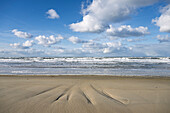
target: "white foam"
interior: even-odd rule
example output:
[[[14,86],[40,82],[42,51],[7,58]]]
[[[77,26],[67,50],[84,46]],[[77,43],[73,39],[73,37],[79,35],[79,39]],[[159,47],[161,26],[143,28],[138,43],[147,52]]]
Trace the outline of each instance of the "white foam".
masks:
[[[90,57],[74,58],[75,57],[71,58],[47,58],[36,57],[32,58],[0,58],[0,62],[74,62],[95,63],[106,63],[127,62],[137,62],[141,63],[139,62],[150,63],[170,63],[170,59],[168,57],[164,57],[163,59],[163,57],[154,59],[150,58],[135,58],[137,59],[133,58],[124,57],[118,58],[100,58]]]

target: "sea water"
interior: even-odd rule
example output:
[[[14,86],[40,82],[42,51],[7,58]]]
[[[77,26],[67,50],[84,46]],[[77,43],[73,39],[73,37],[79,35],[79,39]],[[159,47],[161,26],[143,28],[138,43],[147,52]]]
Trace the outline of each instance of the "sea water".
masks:
[[[58,57],[49,58],[45,57],[22,57],[18,58],[0,58],[0,75],[101,75],[132,76],[170,76],[170,58],[168,57],[116,57],[111,58],[89,57],[66,57],[68,58],[62,57],[58,58]]]

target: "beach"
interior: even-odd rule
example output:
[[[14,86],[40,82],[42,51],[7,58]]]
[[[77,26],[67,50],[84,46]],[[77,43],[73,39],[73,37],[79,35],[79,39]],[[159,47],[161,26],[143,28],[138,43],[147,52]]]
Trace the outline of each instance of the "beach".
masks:
[[[170,113],[170,0],[0,0],[0,91],[0,113]]]
[[[170,77],[137,77],[133,76],[129,77],[123,76],[93,76],[89,75],[85,76],[76,75],[48,76],[18,76],[14,75],[8,76],[4,76],[0,75],[0,113],[170,113]]]

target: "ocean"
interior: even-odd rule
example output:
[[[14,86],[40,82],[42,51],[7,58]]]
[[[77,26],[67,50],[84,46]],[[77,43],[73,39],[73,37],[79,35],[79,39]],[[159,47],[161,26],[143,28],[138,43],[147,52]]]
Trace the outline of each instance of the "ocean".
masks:
[[[115,57],[111,58],[95,57],[60,57],[61,58],[56,57],[50,58],[52,57],[21,57],[19,58],[0,58],[0,75],[99,75],[130,76],[170,76],[170,57]]]

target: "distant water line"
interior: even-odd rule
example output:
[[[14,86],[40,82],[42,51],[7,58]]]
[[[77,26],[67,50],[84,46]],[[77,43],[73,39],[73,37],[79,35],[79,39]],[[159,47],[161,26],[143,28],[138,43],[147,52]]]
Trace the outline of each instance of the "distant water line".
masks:
[[[170,76],[170,58],[168,57],[115,57],[111,58],[93,57],[81,57],[77,58],[73,57],[42,57],[21,57],[19,58],[0,58],[0,75],[109,75],[130,76]]]

